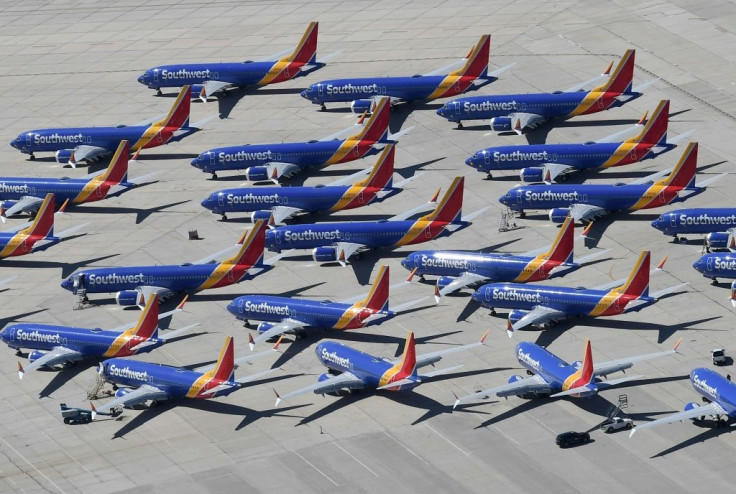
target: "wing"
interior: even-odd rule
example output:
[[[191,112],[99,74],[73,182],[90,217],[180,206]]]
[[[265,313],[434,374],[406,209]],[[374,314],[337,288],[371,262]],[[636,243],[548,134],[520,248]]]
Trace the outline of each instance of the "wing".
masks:
[[[656,427],[660,425],[667,424],[688,419],[696,418],[702,416],[727,414],[726,412],[717,402],[712,402],[703,406],[699,406],[692,409],[683,411],[672,415],[636,426],[630,433],[630,438],[636,431]]]
[[[18,366],[18,370],[19,378],[22,379],[25,372],[37,369],[46,366],[50,367],[56,365],[81,360],[85,357],[81,352],[61,346],[59,346],[46,353],[40,358],[33,361],[24,368],[19,361]]]
[[[420,355],[416,359],[416,367],[419,368],[439,362],[443,358],[449,355],[466,351],[483,345],[488,334],[487,330],[479,341],[471,344],[456,346],[446,349]],[[432,377],[437,374],[430,373],[424,376]]]
[[[285,395],[281,396],[277,393],[276,406],[283,400],[287,400],[304,393],[312,392],[316,394],[334,393],[346,389],[362,389],[366,386],[363,381],[348,371],[338,375],[291,392]]]
[[[440,193],[441,189],[437,189],[431,199],[426,203],[404,212],[398,214],[389,218],[388,221],[401,221],[405,220],[418,213],[420,213],[436,207],[438,198]]]
[[[163,390],[151,385],[144,385],[136,389],[99,407],[93,408],[92,418],[94,419],[97,413],[105,413],[120,406],[130,406],[143,404],[150,400],[164,400],[169,397]]]
[[[594,365],[594,375],[599,376],[606,376],[612,373],[625,370],[631,368],[635,363],[670,355],[677,353],[677,350],[683,338],[680,338],[677,342],[674,348],[666,351],[652,353],[602,362]]]
[[[505,397],[530,393],[551,393],[552,389],[550,385],[540,375],[535,375],[510,383],[461,397],[456,400],[453,408],[462,403],[473,400],[488,398],[492,396],[501,397]]]
[[[465,287],[477,283],[487,281],[489,280],[489,278],[478,274],[466,272],[454,279],[451,283],[447,285],[438,292],[435,298],[437,299],[449,293],[452,293]]]
[[[139,126],[150,126],[150,125],[163,119],[168,115],[164,113],[138,122],[129,125],[130,127]]]
[[[373,168],[366,168],[350,175],[343,177],[332,182],[327,185],[330,186],[338,186],[353,185],[357,181],[366,176],[369,175]]]
[[[598,206],[591,205],[587,204],[572,204],[570,208],[570,213],[574,221],[590,221],[599,216],[606,214],[607,210]]]
[[[256,344],[269,339],[280,335],[286,332],[306,327],[309,324],[293,319],[288,318],[276,324],[266,331],[259,334],[249,342],[250,347],[252,351]]]
[[[277,162],[271,162],[266,165],[267,171],[267,175],[271,181],[278,184],[278,179],[282,177],[286,177],[287,178],[303,169],[299,166],[291,163]]]
[[[232,83],[221,81],[208,80],[203,83],[202,89],[199,96],[202,101],[206,102],[208,97],[213,95],[215,93],[233,85]]]
[[[546,163],[543,168],[544,168],[543,176],[544,182],[549,183],[555,180],[555,178],[564,173],[566,173],[576,169],[576,168],[568,165],[552,163]]]
[[[567,314],[559,310],[539,305],[538,305],[516,322],[506,327],[510,337],[514,331],[530,325],[541,325],[552,321],[561,320],[567,318]]]
[[[344,266],[346,265],[346,262],[352,255],[360,250],[367,248],[364,244],[361,244],[349,242],[338,242],[335,247],[336,247],[337,259],[340,264]]]
[[[626,183],[631,185],[636,184],[642,184],[653,183],[660,178],[665,176],[669,174],[672,170],[672,168],[668,168],[647,176],[632,180]]]
[[[5,217],[10,217],[21,212],[29,212],[38,210],[45,199],[32,196],[22,196],[15,204],[6,210],[2,211],[3,221]]]
[[[508,116],[511,118],[512,129],[519,135],[527,128],[533,128],[547,120],[542,115],[530,113],[519,112],[517,113],[513,113]]]
[[[362,130],[364,126],[364,118],[362,115],[357,124],[354,125],[354,126],[343,129],[337,132],[324,137],[318,140],[321,142],[336,140],[343,140],[347,138],[356,134]]]
[[[110,150],[97,146],[82,145],[75,147],[69,161],[72,166],[75,166],[77,161],[88,160],[93,160],[99,157],[111,154]]]
[[[629,139],[638,135],[645,124],[646,118],[646,114],[636,125],[632,126],[620,131],[596,140],[595,143],[603,143],[620,142]]]
[[[282,224],[283,221],[300,212],[304,210],[297,208],[285,206],[276,206],[271,209],[271,211],[274,224]]]
[[[623,278],[597,286],[593,290],[609,290],[623,285],[627,280],[627,278]],[[657,298],[677,290],[687,285],[687,282],[655,293],[650,293],[650,297]],[[665,263],[667,259],[667,255],[665,255],[659,263],[654,268],[650,269],[650,276],[662,272]],[[630,301],[629,305],[631,305]]]

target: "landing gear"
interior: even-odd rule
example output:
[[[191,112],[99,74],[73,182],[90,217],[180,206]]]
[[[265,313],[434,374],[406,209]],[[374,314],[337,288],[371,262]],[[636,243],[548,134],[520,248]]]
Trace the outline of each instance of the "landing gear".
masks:
[[[222,213],[221,217],[221,221],[226,221],[227,219],[227,217],[225,213]]]
[[[525,218],[526,214],[526,212],[522,210],[520,211],[519,212],[519,217],[521,218]]]
[[[20,349],[17,349],[15,355],[18,357],[22,357],[23,355],[23,354]]]
[[[492,178],[492,174],[491,172],[487,172],[486,178],[487,180],[491,180],[493,177]]]
[[[212,172],[212,179],[217,179],[217,175],[216,172]]]
[[[496,316],[497,314],[494,307],[490,309],[490,313],[492,316]]]
[[[718,278],[714,277],[713,276],[711,284],[713,285],[717,285],[718,283],[717,279]]]
[[[35,155],[32,153],[30,153],[29,158],[30,161],[34,161],[35,159]]]
[[[160,88],[158,90],[157,88],[157,92],[156,95],[158,96],[162,96],[162,92]]]
[[[300,340],[304,339],[306,336],[306,332],[302,330],[298,330],[296,331],[295,332],[295,338],[297,341]]]
[[[244,319],[244,323],[243,324],[245,328],[249,328],[251,327],[250,322],[246,319]]]
[[[326,107],[324,103],[322,103],[320,107],[320,111],[326,111]]]
[[[463,126],[461,121],[458,121],[457,123],[457,127],[455,128],[459,129],[463,129]]]
[[[687,243],[687,239],[684,237],[680,237],[680,243],[685,244]]]

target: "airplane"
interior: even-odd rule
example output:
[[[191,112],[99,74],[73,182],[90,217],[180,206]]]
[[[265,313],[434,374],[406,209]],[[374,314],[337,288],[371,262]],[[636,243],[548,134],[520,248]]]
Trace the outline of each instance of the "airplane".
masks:
[[[706,416],[712,416],[716,419],[719,426],[724,425],[736,416],[736,384],[715,371],[705,368],[695,368],[690,374],[690,381],[695,391],[699,393],[707,404],[701,406],[693,401],[686,404],[683,411],[663,418],[637,425],[630,432],[630,438],[638,431],[689,419],[694,420],[704,420]],[[725,420],[721,420],[721,416],[725,416]]]
[[[627,280],[618,280],[590,289],[579,287],[574,288],[515,283],[492,283],[481,286],[473,293],[472,298],[482,306],[491,309],[491,314],[495,314],[495,308],[506,308],[511,309],[508,315],[507,331],[510,338],[516,330],[530,325],[541,326],[551,325],[574,316],[611,316],[640,310],[655,303],[664,296],[679,290],[688,284],[680,284],[649,294],[650,260],[650,251],[642,251]],[[662,271],[666,256],[653,271]]]
[[[422,301],[425,297],[411,301],[389,311],[389,266],[381,266],[369,293],[338,302],[305,300],[288,297],[254,294],[244,295],[236,298],[227,306],[227,310],[239,320],[243,320],[247,326],[250,320],[262,321],[257,327],[258,334],[255,338],[248,336],[251,349],[259,343],[287,332],[295,332],[297,339],[305,336],[307,330],[313,330],[317,328],[328,328],[338,330],[358,329],[381,323],[398,315],[402,312]]]
[[[38,178],[16,177],[0,177],[0,218],[4,223],[6,218],[22,212],[32,212],[38,210],[47,194],[53,194],[58,201],[67,201],[72,204],[80,204],[98,201],[119,195],[133,188],[158,174],[158,171],[145,174],[132,179],[128,179],[128,166],[129,144],[127,140],[123,140],[119,144],[107,168],[81,178]]]
[[[179,64],[157,66],[147,70],[138,78],[138,82],[157,91],[157,95],[162,95],[161,88],[176,87],[192,85],[192,97],[197,97],[205,101],[214,94],[231,87],[265,86],[305,76],[325,66],[325,60],[317,61],[316,56],[318,32],[318,22],[311,22],[293,53],[289,50],[269,56],[258,61],[247,60],[243,62]]]
[[[165,299],[178,292],[193,293],[207,289],[223,287],[251,279],[271,269],[278,255],[264,262],[264,238],[267,227],[264,221],[258,220],[249,232],[244,233],[234,246],[194,262],[177,265],[165,265],[95,268],[76,271],[61,282],[61,287],[83,297],[85,302],[89,293],[116,293],[115,297],[118,304],[124,306],[142,306],[150,294],[157,293],[160,299]],[[216,258],[236,248],[236,254],[220,262],[214,262]]]
[[[424,250],[411,253],[401,262],[403,267],[412,271],[407,281],[411,281],[414,276],[437,275],[435,297],[438,303],[441,297],[470,285],[474,285],[491,281],[498,282],[517,282],[524,283],[544,280],[563,276],[577,269],[608,251],[599,251],[584,257],[577,262],[573,262],[574,232],[574,223],[569,216],[561,227],[552,245],[519,255],[497,254],[489,254],[461,251]]]
[[[225,170],[245,170],[245,175],[248,181],[258,181],[271,180],[277,183],[282,176],[288,177],[307,168],[320,167],[345,163],[378,153],[383,148],[411,130],[410,128],[392,135],[389,134],[390,105],[387,98],[383,98],[376,103],[376,109],[368,120],[363,115],[356,125],[316,141],[246,145],[217,148],[205,151],[191,161],[191,165],[200,169],[205,173],[211,173],[213,179],[217,178],[217,172]]]
[[[190,126],[189,122],[191,87],[183,86],[168,114],[162,118],[158,116],[136,124],[101,127],[44,128],[23,132],[9,144],[23,153],[30,155],[30,160],[35,160],[35,152],[54,152],[58,163],[67,163],[73,167],[83,160],[92,161],[113,154],[123,139],[133,143],[129,149],[135,153],[134,160],[138,157],[141,150],[160,146],[172,142],[178,141],[200,130],[201,125],[215,116],[211,116]]]
[[[227,219],[226,213],[237,212],[251,212],[252,222],[262,218],[272,224],[281,224],[287,219],[299,213],[333,212],[366,206],[375,202],[380,202],[400,192],[403,186],[415,178],[414,176],[393,184],[395,144],[387,145],[371,170],[362,170],[354,174],[335,181],[327,185],[282,187],[254,187],[225,189],[214,192],[201,202],[202,206],[216,214],[220,214],[223,220]]]
[[[699,272],[705,277],[713,280],[713,285],[717,284],[717,278],[736,279],[736,254],[729,252],[719,252],[717,253],[707,253],[703,255],[693,264],[693,268]]]
[[[693,208],[691,209],[681,209],[664,213],[658,218],[650,223],[652,227],[659,230],[666,235],[673,235],[675,243],[681,242],[686,243],[688,239],[677,235],[690,234],[706,234],[706,244],[709,249],[721,249],[727,247],[730,230],[736,228],[736,208]]]
[[[621,106],[641,96],[641,91],[656,81],[656,79],[643,84],[636,88],[632,87],[635,56],[635,50],[630,49],[626,51],[615,69],[611,72],[612,62],[600,77],[607,77],[607,81],[589,90],[583,90],[586,86],[598,82],[600,78],[595,78],[562,91],[547,93],[499,95],[486,95],[460,98],[449,102],[437,110],[437,114],[450,121],[458,124],[458,128],[462,128],[462,121],[490,119],[490,126],[493,131],[513,131],[519,134],[530,128],[534,128],[547,120],[555,118],[568,118],[579,115],[590,114]]]
[[[696,185],[695,183],[698,143],[689,143],[678,163],[673,170],[666,170],[628,183],[608,184],[601,185],[589,184],[564,185],[556,184],[543,184],[520,186],[513,189],[499,199],[502,204],[524,217],[526,209],[549,209],[549,219],[556,223],[561,223],[570,213],[575,221],[591,221],[598,217],[617,211],[634,211],[659,207],[686,200],[705,191],[709,184],[722,178],[727,174],[714,176]],[[669,172],[667,177],[659,178]]]
[[[431,212],[414,220],[405,219],[426,207],[424,205],[386,220],[354,222],[330,222],[281,226],[270,230],[266,234],[266,246],[268,250],[279,252],[286,249],[313,249],[313,257],[316,262],[332,262],[337,261],[344,266],[353,254],[364,249],[373,249],[381,247],[396,247],[421,243],[451,234],[469,226],[474,218],[484,212],[487,207],[473,213],[465,217],[461,217],[464,177],[456,177],[442,199]],[[438,192],[430,203],[434,202]]]
[[[263,377],[276,369],[271,369],[236,379],[235,370],[241,365],[278,351],[279,341],[272,349],[238,358],[234,358],[234,338],[228,335],[216,363],[190,369],[186,367],[176,367],[121,358],[112,358],[99,363],[98,374],[107,381],[113,383],[116,390],[115,399],[99,407],[91,406],[93,421],[97,415],[123,407],[142,405],[150,401],[157,403],[165,400],[182,399],[207,399],[228,395]]]
[[[124,357],[147,352],[159,347],[178,337],[198,324],[191,325],[159,336],[158,321],[182,310],[185,300],[174,310],[159,314],[157,295],[151,294],[136,324],[127,323],[119,327],[107,330],[65,326],[60,325],[22,322],[8,324],[0,333],[0,339],[11,348],[17,349],[16,355],[20,356],[21,349],[31,350],[28,354],[29,365],[25,367],[18,361],[18,375],[21,380],[27,371],[43,368],[50,369],[59,365],[72,365],[81,360],[92,358]]]
[[[32,222],[22,224],[0,233],[0,259],[17,256],[22,256],[37,251],[44,250],[66,238],[88,225],[88,223],[80,224],[54,235],[54,194],[47,194],[40,207],[38,213]],[[62,214],[66,208],[67,202],[65,202],[57,214]]]
[[[629,381],[640,379],[641,375],[626,376],[621,378],[604,381],[600,379],[616,372],[625,371],[638,362],[676,354],[682,339],[678,340],[673,349],[665,351],[612,360],[594,365],[590,340],[585,339],[583,360],[569,364],[544,348],[532,342],[521,342],[516,345],[516,357],[520,364],[527,369],[528,377],[514,375],[510,377],[507,384],[477,392],[457,399],[452,408],[468,401],[493,397],[517,396],[524,399],[547,397],[553,398],[567,396],[578,398],[589,397],[601,391]]]
[[[406,339],[402,356],[398,359],[373,356],[337,342],[329,341],[319,343],[316,348],[317,359],[328,368],[328,372],[320,375],[317,383],[291,392],[282,396],[276,392],[276,407],[282,401],[306,393],[339,395],[342,391],[353,392],[363,390],[409,391],[435,377],[459,369],[462,365],[436,370],[427,373],[419,374],[418,370],[424,366],[433,365],[449,355],[469,350],[483,345],[488,334],[488,330],[478,342],[420,355],[416,354],[414,332],[409,332]]]
[[[681,134],[668,141],[667,132],[669,113],[669,100],[662,100],[649,120],[645,114],[635,126],[595,141],[590,141],[583,144],[548,144],[495,146],[483,149],[473,154],[465,163],[476,170],[487,173],[487,178],[492,178],[492,172],[496,170],[519,170],[522,182],[531,183],[543,181],[549,183],[559,177],[563,179],[570,173],[582,170],[595,169],[599,170],[626,165],[654,157],[675,148],[676,143],[688,136],[692,131]]]
[[[414,75],[410,77],[379,77],[336,79],[321,81],[311,85],[301,93],[302,97],[321,107],[324,112],[327,102],[349,102],[353,112],[362,113],[370,110],[374,99],[381,97],[389,97],[392,105],[400,103],[422,100],[427,101],[453,96],[477,89],[497,80],[499,76],[514,64],[508,65],[488,74],[488,65],[491,35],[483,35],[478,42],[461,61],[423,75]],[[460,68],[447,72],[461,64]]]

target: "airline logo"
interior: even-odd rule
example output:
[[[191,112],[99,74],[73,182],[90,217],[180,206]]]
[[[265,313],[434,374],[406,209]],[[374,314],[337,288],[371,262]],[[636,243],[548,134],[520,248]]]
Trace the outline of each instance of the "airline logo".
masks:
[[[463,105],[463,110],[466,112],[474,112],[497,111],[514,111],[519,109],[516,101],[513,100],[509,102],[496,102],[484,101],[477,103],[472,103],[466,100]]]
[[[371,93],[380,94],[380,89],[377,84],[359,85],[355,85],[348,83],[349,84],[340,85],[326,84],[325,90],[328,95],[337,94],[352,94]]]
[[[14,185],[8,184],[4,182],[0,182],[0,193],[17,193],[28,194],[32,193],[31,188],[27,184],[19,185]]]
[[[581,199],[581,195],[576,191],[568,192],[555,192],[551,190],[546,190],[542,192],[535,192],[531,190],[526,190],[524,197],[526,201],[530,202],[563,201],[576,201]]]
[[[497,151],[493,153],[493,160],[496,162],[503,162],[534,161],[548,161],[553,158],[545,151],[524,153],[518,150],[510,153],[502,153]]]
[[[114,272],[103,276],[92,274],[88,275],[88,284],[93,285],[120,284],[145,284],[147,278],[143,273],[127,275],[119,275]]]
[[[343,368],[349,369],[353,370],[353,365],[349,358],[340,356],[335,352],[328,352],[326,348],[322,348],[321,355],[322,360],[324,361],[333,363]]]
[[[716,270],[731,270],[736,269],[736,259],[722,259],[718,257],[714,257],[714,265]]]
[[[152,380],[146,371],[136,371],[131,369],[128,366],[124,367],[119,367],[115,364],[110,364],[107,368],[107,372],[108,376],[147,382]]]
[[[494,300],[515,301],[521,302],[538,303],[542,303],[542,297],[540,293],[536,293],[520,292],[516,289],[503,290],[495,287],[492,292],[492,296]]]
[[[243,195],[236,195],[229,192],[226,196],[226,201],[228,205],[239,204],[279,204],[279,194],[257,195],[250,193]]]
[[[61,338],[59,333],[50,334],[41,332],[37,330],[29,331],[25,331],[19,327],[16,331],[16,339],[19,341],[34,342],[38,342],[56,344],[61,344]]]
[[[160,74],[161,80],[172,80],[194,78],[211,78],[211,73],[209,69],[203,70],[197,70],[189,71],[191,70],[182,69],[175,71],[171,71],[163,69]]]
[[[222,152],[218,153],[218,160],[221,162],[236,162],[252,160],[272,160],[276,159],[276,155],[271,150],[256,152],[247,152],[242,150],[234,153],[228,153]]]
[[[253,303],[249,301],[246,301],[243,307],[245,312],[255,312],[273,314],[286,316],[295,315],[295,311],[292,311],[287,305],[281,306],[277,306],[271,305],[266,302],[257,303]]]
[[[718,397],[718,392],[717,388],[709,385],[705,379],[700,379],[696,373],[692,378],[692,382],[695,389],[700,391],[710,396],[714,397]]]
[[[76,144],[85,142],[85,137],[82,133],[70,135],[62,135],[57,133],[53,133],[55,134],[47,135],[33,134],[34,142],[36,144],[49,144],[72,143]]]
[[[438,257],[438,258],[425,255],[421,255],[420,262],[423,267],[447,268],[458,269],[468,269],[468,264],[466,260],[462,259],[453,259]]]
[[[723,225],[728,226],[736,224],[736,214],[716,216],[712,216],[706,213],[704,213],[697,216],[690,216],[683,214],[679,215],[679,220],[682,225],[689,225],[693,226],[698,225]],[[0,190],[2,186],[0,183]]]
[[[520,363],[525,364],[532,369],[538,372],[541,370],[541,365],[539,361],[531,357],[530,352],[524,353],[520,347],[518,350],[517,357]]]
[[[341,240],[343,236],[339,229],[331,231],[314,231],[310,229],[302,232],[294,232],[287,230],[284,233],[284,238],[286,242],[299,241],[326,240]]]

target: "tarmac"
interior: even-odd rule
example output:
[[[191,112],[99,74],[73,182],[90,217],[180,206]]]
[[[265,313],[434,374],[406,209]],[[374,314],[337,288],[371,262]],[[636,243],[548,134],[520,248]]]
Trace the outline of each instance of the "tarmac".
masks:
[[[0,492],[188,493],[193,492],[552,492],[714,492],[730,490],[736,480],[733,464],[736,440],[730,429],[676,423],[629,436],[624,432],[607,435],[595,428],[624,394],[635,423],[667,416],[700,399],[687,378],[693,367],[711,367],[710,350],[719,346],[736,353],[727,282],[714,286],[691,267],[703,249],[699,236],[679,245],[649,226],[650,220],[680,204],[595,222],[592,245],[577,247],[576,256],[588,253],[589,248],[611,249],[601,261],[548,284],[593,287],[627,275],[641,249],[651,249],[653,263],[668,254],[666,271],[652,277],[651,290],[688,282],[687,289],[637,313],[611,318],[575,320],[546,331],[520,331],[510,340],[505,333],[506,311],[472,310],[469,289],[436,305],[430,297],[414,311],[367,330],[345,333],[321,331],[302,341],[288,337],[281,356],[237,370],[238,376],[278,365],[274,378],[218,400],[160,405],[83,425],[64,425],[58,404],[87,407],[86,393],[95,381],[95,366],[80,365],[62,372],[35,372],[18,381],[14,351],[0,349]],[[0,20],[0,174],[8,176],[83,176],[89,170],[64,168],[48,153],[30,161],[7,144],[22,131],[40,127],[130,124],[167,112],[176,90],[159,97],[135,80],[145,69],[163,63],[256,59],[295,46],[309,21],[320,21],[319,55],[345,50],[324,68],[310,76],[252,91],[235,90],[227,98],[192,105],[192,122],[220,112],[204,131],[171,145],[143,151],[128,176],[161,170],[157,181],[116,198],[70,209],[56,229],[88,221],[84,234],[38,254],[1,261],[0,279],[18,276],[0,290],[0,321],[21,320],[109,328],[137,319],[138,311],[115,306],[113,296],[91,295],[92,307],[72,311],[73,296],[59,287],[60,279],[80,267],[188,263],[231,245],[250,224],[245,214],[221,221],[198,204],[212,191],[244,183],[245,176],[224,171],[216,181],[189,165],[190,159],[206,149],[226,145],[317,139],[353,124],[357,117],[344,104],[331,104],[325,113],[298,95],[308,84],[334,77],[426,73],[457,60],[484,34],[492,34],[491,69],[517,63],[479,95],[562,90],[594,76],[630,48],[636,48],[635,84],[660,78],[642,97],[621,108],[544,126],[524,136],[491,134],[486,121],[458,130],[434,112],[444,101],[400,107],[392,114],[391,131],[416,126],[397,146],[397,173],[423,172],[403,193],[377,205],[333,215],[351,219],[387,217],[425,202],[437,187],[446,188],[454,176],[466,175],[464,213],[491,206],[470,228],[417,248],[483,249],[518,253],[548,245],[558,231],[542,213],[514,219],[519,229],[498,232],[503,207],[496,199],[519,182],[516,172],[500,173],[491,180],[463,164],[469,154],[495,143],[582,142],[596,139],[630,126],[662,99],[671,99],[670,136],[695,128],[703,177],[728,171],[728,176],[686,203],[687,208],[732,205],[734,134],[736,126],[736,5],[722,2],[538,2],[396,2],[203,2],[162,0],[158,2],[3,2]],[[248,353],[247,330],[224,309],[231,299],[242,293],[263,293],[338,300],[365,292],[380,263],[390,265],[392,284],[408,276],[399,262],[412,248],[369,254],[349,267],[315,264],[307,251],[252,281],[195,295],[169,323],[172,329],[198,322],[197,335],[137,358],[173,365],[192,365],[215,360],[225,335],[235,336],[237,354]],[[485,346],[437,364],[464,368],[407,394],[377,393],[338,398],[304,395],[274,408],[274,388],[283,394],[311,383],[324,371],[313,353],[318,337],[335,338],[378,356],[397,356],[408,330],[416,331],[419,353],[476,341],[488,329],[492,330]],[[635,365],[643,381],[583,400],[487,400],[452,409],[455,397],[504,383],[512,374],[524,374],[513,354],[516,341],[535,340],[568,361],[581,359],[584,339],[591,338],[596,361],[668,349],[682,336],[681,354]],[[677,162],[683,146],[655,159],[581,178],[613,183],[653,173]],[[373,157],[296,178],[292,183],[319,184],[374,164]],[[557,449],[554,436],[567,430],[590,430],[594,443],[568,450]],[[407,285],[391,295],[393,305],[432,294],[432,283]],[[202,240],[188,240],[188,231],[196,229]]]

